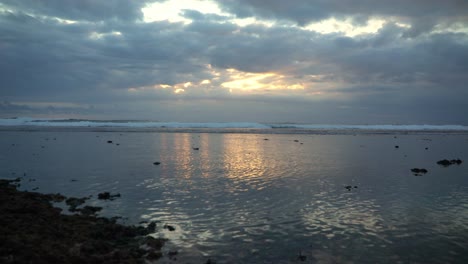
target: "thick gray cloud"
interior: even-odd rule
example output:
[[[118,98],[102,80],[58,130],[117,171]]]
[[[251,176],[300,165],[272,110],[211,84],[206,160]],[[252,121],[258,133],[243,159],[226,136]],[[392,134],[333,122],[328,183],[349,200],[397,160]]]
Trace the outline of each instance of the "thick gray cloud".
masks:
[[[233,13],[240,17],[261,17],[269,19],[281,19],[293,21],[299,24],[304,25],[313,22],[333,17],[343,18],[346,17],[351,17],[356,24],[364,23],[368,17],[377,16],[394,16],[404,18],[411,22],[415,25],[412,31],[417,32],[429,29],[439,21],[452,21],[461,17],[466,18],[466,10],[468,10],[468,2],[463,0],[448,0],[444,1],[434,0],[419,0],[409,1],[405,0],[385,1],[361,0],[350,0],[346,1],[338,0],[298,0],[288,1],[274,0],[270,1],[252,0],[228,0],[226,1],[218,1],[226,11]]]
[[[25,0],[20,1],[10,0],[3,0],[2,3],[15,9],[34,14],[44,15],[69,20],[78,20],[101,21],[112,19],[116,19],[128,21],[133,21],[141,18],[142,14],[141,9],[148,1],[138,0],[139,1],[117,0],[96,1],[94,0]]]
[[[44,106],[44,114],[97,115],[131,118],[150,118],[156,113],[164,115],[166,120],[195,121],[287,121],[302,122],[411,123],[468,123],[463,111],[468,105],[468,58],[467,9],[464,1],[397,1],[376,3],[364,0],[348,1],[245,1],[219,1],[220,5],[231,14],[207,14],[187,9],[180,14],[193,22],[189,24],[161,21],[148,23],[142,20],[141,7],[145,5],[145,1],[13,1],[5,0],[0,15],[0,101],[5,101],[0,106],[0,115],[29,115]],[[352,37],[339,33],[322,34],[291,25],[287,21],[303,24],[328,18],[351,18],[357,24],[367,24],[367,17],[392,16],[375,34],[364,34]],[[277,74],[260,80],[267,85],[302,84],[304,90],[258,89],[242,95],[231,93],[223,85],[242,72],[248,77],[264,73]],[[233,16],[278,19],[284,21],[270,26],[255,24],[241,26],[229,19]],[[465,31],[433,30],[456,25]],[[175,89],[184,89],[182,94],[174,94]],[[161,89],[160,85],[169,85],[170,89]],[[400,25],[405,23],[412,24],[411,28]],[[75,20],[71,24],[62,20]],[[63,107],[64,102],[72,105]]]

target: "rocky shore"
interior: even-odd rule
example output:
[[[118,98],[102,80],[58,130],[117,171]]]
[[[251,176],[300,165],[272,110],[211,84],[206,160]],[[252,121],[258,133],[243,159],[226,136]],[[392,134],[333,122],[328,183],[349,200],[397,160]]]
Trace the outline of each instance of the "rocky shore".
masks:
[[[161,239],[156,239],[148,235],[154,232],[155,223],[151,223],[146,226],[127,226],[117,223],[115,218],[107,218],[95,216],[100,207],[85,206],[80,210],[75,210],[75,214],[67,215],[62,213],[62,209],[53,206],[53,202],[69,201],[68,202],[78,198],[68,198],[60,194],[43,194],[35,192],[21,191],[17,189],[20,179],[14,180],[0,180],[0,263],[137,263],[143,263],[156,260],[162,256],[161,249],[165,241]]]

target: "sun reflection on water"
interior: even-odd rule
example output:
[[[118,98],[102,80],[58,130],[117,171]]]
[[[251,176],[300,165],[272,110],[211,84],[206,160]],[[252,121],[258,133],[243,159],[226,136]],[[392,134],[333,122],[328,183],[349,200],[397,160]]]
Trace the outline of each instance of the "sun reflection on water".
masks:
[[[267,169],[267,163],[265,157],[265,150],[263,145],[262,147],[260,140],[243,141],[238,138],[231,138],[223,138],[223,164],[227,178],[232,180],[237,187],[245,186],[243,190],[245,191],[249,188],[260,190],[264,187],[265,177],[265,173]]]

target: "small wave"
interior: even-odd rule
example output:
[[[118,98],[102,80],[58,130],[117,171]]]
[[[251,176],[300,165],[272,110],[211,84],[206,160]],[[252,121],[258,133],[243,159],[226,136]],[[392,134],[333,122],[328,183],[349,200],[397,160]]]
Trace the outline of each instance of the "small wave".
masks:
[[[56,119],[38,118],[20,117],[18,118],[10,118],[0,119],[0,126],[31,126],[54,127],[93,127],[97,128],[102,127],[113,128],[159,128],[182,129],[249,129],[268,130],[273,129],[313,131],[337,131],[341,130],[352,131],[358,131],[362,130],[369,131],[468,131],[468,126],[458,125],[338,125],[316,124],[302,124],[284,123],[278,124],[272,123],[268,124],[249,122],[213,122],[201,123],[167,122],[132,120],[98,120],[76,119]]]

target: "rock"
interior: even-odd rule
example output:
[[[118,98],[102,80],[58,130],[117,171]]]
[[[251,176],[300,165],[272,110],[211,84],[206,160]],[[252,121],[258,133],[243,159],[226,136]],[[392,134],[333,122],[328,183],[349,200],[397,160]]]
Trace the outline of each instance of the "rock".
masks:
[[[155,162],[152,164],[156,165],[160,165],[162,163],[158,162]]]
[[[145,228],[138,226],[126,226],[119,224],[114,220],[93,215],[100,210],[96,207],[86,207],[81,210],[81,214],[61,214],[60,209],[53,206],[50,201],[51,195],[46,195],[34,192],[18,191],[12,180],[0,180],[0,217],[1,229],[0,263],[7,263],[144,263],[152,256],[152,261],[162,257],[161,249],[166,240],[149,237],[149,233]]]
[[[266,141],[270,139],[267,138],[262,139]]]
[[[294,140],[294,142],[299,142],[299,140]]]
[[[350,185],[343,187],[346,188],[349,192],[352,188],[352,186]]]
[[[462,161],[461,159],[451,159],[453,160],[443,159],[445,160],[441,160],[437,162],[437,164],[442,166],[447,167],[454,164],[459,165],[463,162]]]
[[[302,251],[299,253],[298,260],[302,261],[306,261],[307,260],[307,256],[303,255],[302,252]]]
[[[193,150],[199,150],[199,148],[198,147],[194,147]]]
[[[75,210],[79,212],[83,215],[88,216],[94,215],[101,210],[102,210],[102,207],[89,206],[85,206],[81,209],[80,209]]]
[[[174,227],[170,225],[165,224],[163,227],[164,229],[168,229],[170,231],[175,231],[176,230],[175,227]]]
[[[168,252],[168,257],[171,259],[176,260],[176,256],[178,253],[178,251],[176,250],[172,250]]]
[[[412,171],[414,175],[417,176],[422,176],[424,174],[428,173],[428,170],[423,168],[413,168],[412,170],[411,168],[411,173]]]
[[[153,221],[149,223],[146,229],[149,231],[147,232],[154,233],[156,230],[156,222]]]
[[[69,207],[69,211],[72,212],[73,212],[77,211],[77,207],[85,203],[85,201],[89,199],[90,198],[79,198],[71,197],[67,199],[66,198],[65,202]]]
[[[396,144],[395,148],[399,148],[398,144],[397,146]]]
[[[449,160],[445,159],[444,160],[440,160],[436,163],[439,165],[446,167],[452,164],[451,163]]]
[[[107,143],[112,144],[114,142],[112,140],[108,140]]]
[[[206,262],[205,264],[216,264],[216,261],[212,260],[209,258]]]
[[[98,195],[98,199],[103,200],[114,200],[116,198],[122,196],[119,193],[111,195],[109,192],[102,192],[104,193],[99,193]]]

